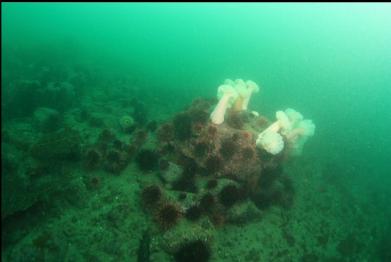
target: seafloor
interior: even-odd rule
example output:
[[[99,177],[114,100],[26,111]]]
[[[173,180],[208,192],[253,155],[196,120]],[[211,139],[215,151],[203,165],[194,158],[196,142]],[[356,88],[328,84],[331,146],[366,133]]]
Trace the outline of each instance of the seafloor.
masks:
[[[171,148],[162,146],[162,140],[175,139],[164,137],[168,121],[174,121],[174,128],[187,128],[193,99],[204,109],[216,102],[213,97],[202,99],[185,97],[183,101],[170,99],[170,92],[161,91],[159,96],[134,81],[131,77],[105,76],[88,68],[41,65],[36,64],[27,69],[20,65],[12,65],[3,79],[2,116],[2,261],[160,261],[213,261],[387,261],[390,257],[389,247],[391,232],[387,225],[386,216],[377,214],[387,200],[383,194],[356,188],[349,180],[356,171],[332,159],[325,160],[305,152],[300,157],[275,160],[276,171],[266,174],[270,180],[265,183],[261,196],[223,196],[221,192],[228,185],[236,185],[234,177],[241,176],[240,171],[228,178],[216,176],[214,170],[229,165],[224,160],[221,167],[208,166],[213,172],[199,171],[197,163],[178,160],[176,153],[186,147],[186,133],[174,132],[178,140]],[[170,203],[175,212],[166,214],[160,211]],[[206,206],[188,211],[196,202]],[[202,115],[196,115],[204,125],[201,129],[208,125]],[[201,198],[207,194],[211,199]],[[257,156],[262,158],[262,154],[257,151]]]

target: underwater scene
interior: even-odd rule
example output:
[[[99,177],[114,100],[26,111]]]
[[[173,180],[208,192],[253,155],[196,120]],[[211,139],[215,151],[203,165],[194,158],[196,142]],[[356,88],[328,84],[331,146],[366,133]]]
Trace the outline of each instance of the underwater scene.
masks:
[[[300,262],[391,261],[391,4],[383,3],[338,4],[274,3],[2,3],[1,109],[1,195],[2,261],[44,261],[231,262],[296,261]]]

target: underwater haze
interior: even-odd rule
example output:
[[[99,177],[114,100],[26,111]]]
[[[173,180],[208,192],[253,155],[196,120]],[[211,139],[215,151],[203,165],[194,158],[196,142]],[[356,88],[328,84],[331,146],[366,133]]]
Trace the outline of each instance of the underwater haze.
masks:
[[[294,3],[2,3],[2,261],[336,261],[391,261],[391,164],[391,3],[326,3],[316,4]],[[276,111],[288,117],[290,127],[285,126]],[[246,98],[250,99],[247,109],[243,104]]]

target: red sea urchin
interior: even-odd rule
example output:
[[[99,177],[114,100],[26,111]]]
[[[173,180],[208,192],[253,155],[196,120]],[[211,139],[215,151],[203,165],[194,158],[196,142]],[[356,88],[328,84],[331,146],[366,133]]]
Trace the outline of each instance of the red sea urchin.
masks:
[[[205,127],[204,124],[197,122],[195,123],[193,123],[192,128],[192,132],[196,135],[194,136],[199,136],[204,128]]]
[[[216,126],[212,125],[209,125],[207,128],[207,133],[210,138],[214,138],[217,134],[217,130],[218,131]]]
[[[244,148],[243,148],[241,152],[243,158],[247,160],[249,160],[253,158],[254,158],[255,154],[255,150],[252,147],[248,146]]]
[[[247,131],[243,131],[242,134],[243,138],[247,140],[251,140],[253,136],[253,134],[251,132]]]
[[[166,230],[172,227],[177,224],[182,215],[182,212],[178,206],[172,203],[164,203],[157,211],[155,215],[155,218],[158,223],[162,229]]]
[[[209,114],[206,111],[198,109],[193,109],[192,111],[191,109],[189,113],[191,117],[193,123],[205,123],[207,122],[209,118]]]
[[[229,139],[226,139],[223,141],[222,142],[220,150],[220,153],[223,157],[226,161],[227,160],[231,159],[237,150],[238,150],[237,147],[236,143]]]
[[[207,153],[209,149],[209,145],[205,142],[197,142],[199,143],[195,144],[193,154],[194,152],[194,156],[199,158],[203,157]]]

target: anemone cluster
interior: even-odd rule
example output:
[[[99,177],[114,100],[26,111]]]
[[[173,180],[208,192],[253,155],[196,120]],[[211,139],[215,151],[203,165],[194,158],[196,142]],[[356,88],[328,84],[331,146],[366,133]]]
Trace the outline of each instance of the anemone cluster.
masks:
[[[293,201],[294,190],[290,179],[283,171],[283,163],[287,158],[300,152],[304,143],[314,132],[315,125],[309,120],[304,120],[301,114],[291,109],[276,112],[277,121],[272,123],[265,117],[256,112],[248,110],[251,95],[260,91],[256,82],[238,79],[234,81],[228,79],[218,88],[217,105],[213,100],[197,99],[185,110],[179,113],[170,120],[160,124],[156,131],[160,158],[158,175],[160,179],[152,185],[147,186],[141,191],[142,202],[162,232],[175,232],[175,228],[187,222],[188,230],[207,221],[216,229],[228,223],[241,223],[255,219],[249,213],[261,215],[261,212],[247,212],[249,207],[262,212],[274,204],[288,209]],[[212,250],[209,242],[198,239],[181,239],[179,232],[175,239],[181,243],[174,249],[169,249],[176,261],[190,261],[188,255],[199,253],[203,256],[202,261],[208,261]],[[149,156],[151,166],[155,157]]]

